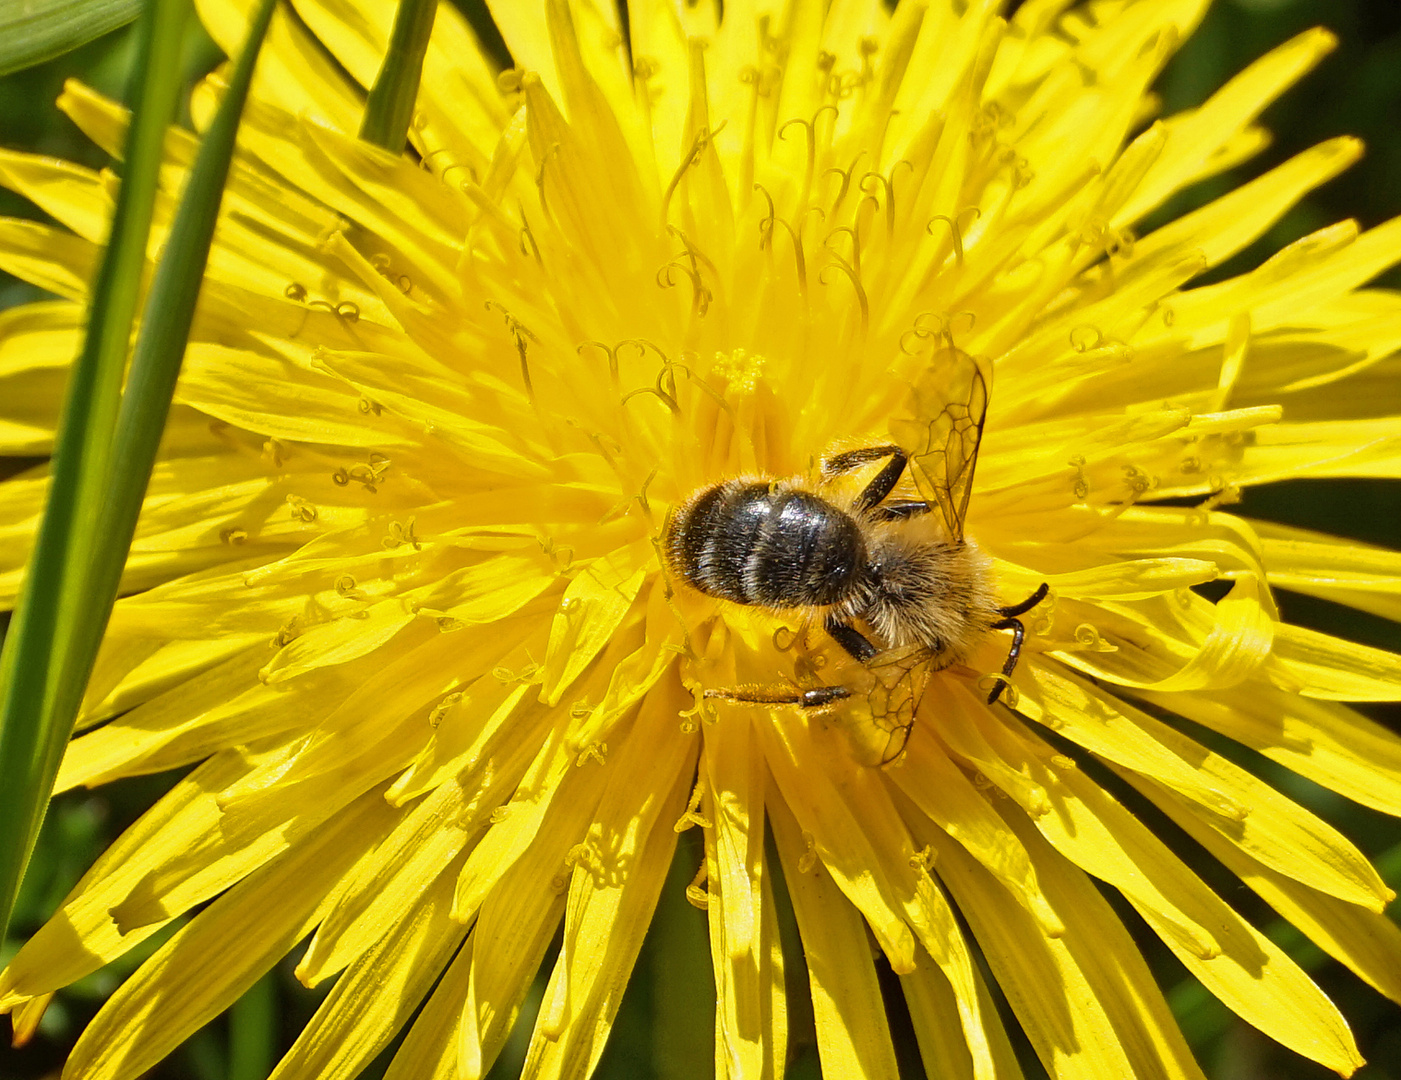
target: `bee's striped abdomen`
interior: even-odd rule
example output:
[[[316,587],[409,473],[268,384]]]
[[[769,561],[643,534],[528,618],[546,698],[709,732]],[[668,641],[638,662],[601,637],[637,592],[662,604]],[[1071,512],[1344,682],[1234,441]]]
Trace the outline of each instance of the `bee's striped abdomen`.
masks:
[[[732,480],[705,490],[677,510],[670,524],[666,544],[667,559],[675,571],[697,590],[738,603],[782,608],[829,605],[847,599],[866,575],[866,547],[858,525],[847,513],[816,495],[791,487],[763,482]]]

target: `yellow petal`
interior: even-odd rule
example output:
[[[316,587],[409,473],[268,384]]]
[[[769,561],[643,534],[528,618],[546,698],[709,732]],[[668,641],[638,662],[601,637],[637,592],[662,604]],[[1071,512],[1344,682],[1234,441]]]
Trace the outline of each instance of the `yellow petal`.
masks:
[[[122,776],[161,771],[206,758],[229,742],[246,743],[278,733],[307,719],[303,709],[286,707],[281,695],[256,682],[256,673],[267,655],[262,647],[248,648],[247,639],[232,657],[70,743],[54,786],[56,791],[97,784]]]
[[[1135,721],[1138,714],[1095,686],[1049,664],[1035,662],[1018,672],[1016,710],[1102,757],[1152,777],[1182,792],[1221,815],[1240,820],[1249,810],[1226,795],[1190,761],[1158,742]],[[1174,700],[1183,695],[1179,692],[1170,696]]]
[[[1230,592],[1214,605],[1207,605],[1212,622],[1206,634],[1196,626],[1183,630],[1195,640],[1182,651],[1189,651],[1186,662],[1179,665],[1165,657],[1154,657],[1127,651],[1128,645],[1140,636],[1130,625],[1156,623],[1156,647],[1166,644],[1164,620],[1149,615],[1147,606],[1135,611],[1126,605],[1103,605],[1097,614],[1101,628],[1112,625],[1112,613],[1122,614],[1129,622],[1125,625],[1124,648],[1115,642],[1108,651],[1058,651],[1052,654],[1068,665],[1118,685],[1160,691],[1227,688],[1239,684],[1263,666],[1279,663],[1272,650],[1276,637],[1291,630],[1274,622],[1261,604],[1258,580],[1249,575],[1237,578]],[[1188,593],[1181,595],[1189,607],[1186,619],[1201,614],[1199,599]],[[1166,603],[1156,605],[1155,615],[1172,615]],[[1176,670],[1162,671],[1172,663]],[[1067,603],[1067,610],[1077,610]]]
[[[387,372],[381,358],[372,352],[323,351],[316,356],[318,365],[343,380],[352,390],[409,426],[420,442],[430,432],[435,442],[463,457],[462,468],[485,470],[521,479],[537,479],[550,475],[539,463],[533,446],[527,454],[521,448],[530,446],[528,428],[513,431],[477,418],[484,411],[479,397],[464,386],[460,376],[416,357],[413,373]],[[333,239],[329,246],[339,249],[340,243]]]
[[[1258,444],[1245,448],[1238,480],[1243,483],[1263,483],[1285,478],[1318,477],[1395,477],[1401,474],[1401,435],[1393,418],[1348,420],[1280,424],[1259,433]]]
[[[590,711],[587,719],[575,729],[573,737],[579,745],[606,742],[611,731],[633,705],[642,699],[674,666],[678,648],[673,638],[677,632],[676,617],[670,606],[669,587],[659,578],[652,583],[648,594],[644,644],[615,663],[602,699]]]
[[[522,857],[501,876],[499,886],[492,890],[481,907],[473,934],[467,995],[454,1001],[459,1019],[453,1035],[458,1063],[458,1075],[468,1080],[480,1080],[487,1073],[516,1021],[522,1000],[536,973],[563,915],[569,883],[567,854],[587,829],[603,785],[601,770],[593,785],[593,797],[580,815],[573,800],[561,800],[553,804],[546,822]]]
[[[1401,737],[1354,710],[1339,704],[1307,698],[1273,687],[1254,683],[1231,690],[1167,695],[1140,692],[1142,697],[1162,708],[1201,723],[1318,783],[1351,799],[1388,814],[1401,815]]]
[[[134,943],[131,936],[163,922],[228,887],[287,848],[300,837],[317,828],[344,805],[383,779],[382,770],[373,760],[356,762],[340,776],[318,777],[278,797],[247,798],[232,805],[228,795],[252,775],[276,775],[292,758],[282,747],[262,755],[250,755],[254,769],[232,777],[225,790],[212,789],[191,808],[197,812],[182,816],[163,828],[153,854],[135,868],[140,875],[125,889],[125,874],[117,878],[119,896],[106,910],[114,929],[123,936],[123,944]],[[219,824],[215,830],[208,823],[211,812]]]
[[[193,344],[187,352],[175,399],[229,423],[276,438],[382,450],[392,456],[394,450],[411,444],[411,436],[392,421],[368,427],[358,413],[361,395],[338,379],[296,371],[290,361],[209,344]],[[229,362],[237,356],[237,367]]]
[[[1029,857],[972,781],[930,739],[911,737],[902,767],[891,771],[895,784],[935,825],[944,830],[1010,889],[1048,936],[1056,936],[1063,928],[1038,887]]]
[[[956,998],[948,982],[927,957],[918,957],[915,971],[901,977],[901,984],[927,1076],[950,1080],[973,1080],[975,1073],[963,1031]],[[1023,1074],[980,970],[975,969],[979,1013],[986,1028],[997,1080],[1022,1080]]]
[[[474,773],[506,747],[502,744],[518,733],[525,746],[541,740],[548,710],[537,703],[533,685],[518,679],[516,669],[528,659],[529,646],[522,646],[502,659],[501,665],[488,677],[479,679],[465,690],[449,693],[428,716],[433,730],[422,752],[389,788],[389,799],[400,806],[463,774]]]
[[[1328,141],[1301,153],[1257,179],[1151,233],[1133,246],[1132,261],[1149,259],[1174,248],[1199,248],[1205,253],[1208,265],[1217,265],[1257,238],[1309,191],[1333,178],[1360,158],[1364,148],[1358,139],[1343,137]]]
[[[1191,835],[1294,926],[1324,950],[1392,1000],[1401,1000],[1401,928],[1385,913],[1365,909],[1327,895],[1273,871],[1252,860],[1220,836],[1185,818],[1178,819]]]
[[[61,408],[68,366],[81,347],[72,305],[62,301],[11,308],[0,313],[0,450],[9,455],[43,456],[51,453],[55,426]]]
[[[441,872],[465,850],[478,823],[468,815],[462,787],[448,782],[402,815],[393,828],[342,883],[294,972],[304,986],[313,987],[368,952],[382,938],[384,927],[396,924],[416,905]]]
[[[416,106],[423,121],[416,121],[410,134],[426,163],[441,176],[464,147],[485,154],[508,117],[494,72],[468,23],[454,8],[437,11]],[[377,3],[330,0],[305,5],[298,11],[320,39],[363,87],[372,86],[389,40],[393,11]],[[476,168],[485,158],[467,162]]]
[[[0,152],[0,184],[25,196],[78,235],[97,244],[105,243],[108,221],[113,210],[110,193],[100,173],[51,157],[4,150]]]
[[[345,130],[356,130],[362,104],[353,94],[346,81],[317,42],[289,12],[276,11],[259,54],[250,100],[277,100],[295,112],[308,114]],[[196,9],[203,25],[228,56],[235,56],[245,36],[250,9],[232,0],[197,0]]]
[[[519,782],[529,763],[532,741],[524,737],[502,746],[487,741],[478,759],[422,799],[343,886],[297,968],[297,977],[310,986],[347,964],[373,944],[381,927],[396,918],[431,881],[440,867],[480,841],[479,830],[492,818]]]
[[[1301,310],[1339,298],[1397,262],[1397,237],[1401,230],[1401,220],[1392,220],[1359,236],[1356,224],[1348,222],[1320,230],[1288,246],[1250,273],[1220,284],[1199,287],[1173,299],[1174,320],[1192,325],[1199,341],[1223,332],[1228,319],[1248,309],[1256,334],[1291,324]]]
[[[384,1074],[385,1080],[459,1080],[456,1028],[463,1001],[467,998],[475,941],[470,934],[450,963],[413,1022]]]
[[[216,832],[220,815],[213,793],[251,768],[237,752],[225,751],[196,768],[123,834],[85,874],[52,919],[30,938],[0,975],[0,1008],[49,992],[84,977],[146,939],[160,927],[153,922],[122,932],[110,912],[155,860],[155,852],[182,853]],[[225,880],[191,902],[206,899],[233,881]]]
[[[631,66],[621,44],[616,5],[566,0],[547,0],[545,7],[551,48],[559,78],[559,98],[575,127],[604,158],[614,161],[615,203],[650,208],[658,193],[658,179],[652,166],[650,136],[635,113]],[[644,188],[650,198],[644,200]]]
[[[685,807],[697,748],[694,741],[677,737],[675,713],[685,697],[677,686],[671,693],[652,695],[643,706],[631,736],[605,770],[610,778],[594,824],[580,846],[570,885],[561,953],[548,983],[524,1070],[545,1079],[589,1074],[599,1060],[672,856],[677,835],[672,825]],[[635,778],[645,769],[657,782],[639,787]]]
[[[27,221],[0,217],[0,268],[53,293],[71,300],[85,299],[90,278],[96,262],[97,248],[90,242],[66,232]]]
[[[505,872],[535,849],[547,821],[554,831],[578,838],[592,818],[607,772],[588,766],[591,758],[567,738],[567,728],[558,715],[569,711],[561,705],[552,711],[552,724],[545,739],[526,745],[537,748],[535,757],[513,797],[493,814],[493,825],[465,863],[455,895],[455,916],[466,921],[492,892]],[[587,681],[580,693],[587,698],[599,680]]]
[[[639,107],[648,123],[652,149],[651,156],[662,176],[670,176],[684,151],[682,134],[688,99],[686,31],[681,24],[677,8],[664,0],[640,0],[629,4],[631,45],[636,76],[640,84]]]
[[[819,757],[802,718],[785,716],[783,727],[759,721],[757,725],[777,789],[802,828],[805,849],[810,836],[814,851],[844,895],[858,908],[871,926],[872,932],[897,972],[912,970],[915,938],[904,920],[901,903],[882,865],[914,856],[914,846],[906,839],[903,847],[881,854],[856,817],[852,800],[836,787],[818,764]],[[845,755],[845,746],[824,747],[825,752]],[[845,772],[845,761],[840,757],[834,771]]]
[[[552,626],[546,655],[542,699],[555,705],[567,689],[611,639],[639,592],[654,554],[650,542],[643,541],[596,560],[575,577],[567,588]]]
[[[1300,78],[1337,44],[1333,34],[1320,28],[1304,32],[1257,61],[1217,90],[1200,108],[1169,120],[1169,145],[1124,215],[1132,221],[1195,178],[1207,158],[1233,134],[1260,114],[1267,104]]]
[[[276,802],[279,786],[284,794],[327,785],[374,784],[395,773],[414,757],[427,715],[446,695],[465,685],[482,666],[491,666],[501,657],[503,647],[508,653],[532,627],[514,619],[493,627],[444,632],[425,619],[422,626],[374,656],[378,663],[341,699],[323,723],[296,742],[289,756],[221,793],[221,804],[230,815],[240,812],[258,815],[263,805]]]
[[[412,1015],[466,936],[468,929],[450,918],[453,887],[459,863],[449,863],[413,906],[385,928],[378,942],[346,970],[271,1074],[269,1080],[331,1080],[352,1078],[384,1048]]]
[[[1203,884],[1197,876],[1132,815],[1074,767],[1058,767],[1053,757],[1049,767],[1063,786],[1051,789],[1058,807],[1035,823],[1051,843],[1090,873],[1117,886],[1188,969],[1229,1008],[1280,1043],[1339,1072],[1349,1073],[1362,1063],[1350,1032],[1334,1005],[1286,954],[1242,919]]]
[[[179,684],[197,680],[206,672],[246,652],[255,643],[266,645],[262,634],[232,634],[218,641],[175,637],[169,640],[117,633],[106,639],[89,683],[81,724],[86,727],[141,706]],[[117,627],[120,632],[122,621],[119,617]]]
[[[82,307],[66,301],[41,301],[6,309],[0,313],[0,376],[9,376],[36,368],[66,368],[76,356],[80,346],[84,315]]]
[[[725,922],[725,938],[729,959],[747,958],[758,932],[757,897],[761,876],[764,824],[763,788],[765,776],[762,757],[755,752],[749,710],[730,706],[717,708],[717,719],[703,727],[704,750],[702,760],[710,808],[711,826],[715,832],[720,880],[712,883],[722,891]]]
[[[757,838],[758,853],[750,865],[725,865],[733,856],[725,855],[723,846],[719,820],[724,813],[706,791],[711,815],[704,821],[706,888],[691,885],[686,891],[688,902],[702,901],[707,910],[716,1000],[715,1072],[717,1077],[781,1076],[787,1060],[787,1003],[785,992],[783,950],[771,881],[777,870],[764,851],[762,838]],[[764,776],[762,759],[750,754],[747,765],[760,773],[757,801],[762,808]],[[697,823],[689,814],[677,823],[678,831],[684,822]]]
[[[1278,684],[1308,696],[1332,700],[1369,701],[1401,701],[1401,656],[1296,626],[1280,624],[1269,668],[1272,680]]]
[[[930,834],[939,873],[968,923],[995,978],[1049,1073],[1061,1080],[1115,1080],[1143,1075],[1190,1080],[1204,1080],[1134,942],[1084,873],[1056,855],[1031,827],[1007,814],[1008,821],[1027,847],[1048,898],[1067,928],[1062,938],[1044,938],[1033,920],[987,872],[958,845],[936,833]]]
[[[958,688],[936,686],[926,694],[927,715],[938,717],[937,737],[954,758],[975,774],[984,777],[1033,817],[1049,812],[1050,804],[1045,789],[1024,772],[1019,760],[1008,760],[989,742],[985,704]]]
[[[10,1012],[12,1032],[11,1046],[20,1050],[29,1043],[38,1030],[42,1019],[54,997],[54,993],[50,993],[27,999],[20,1003],[14,1005]]]
[[[522,70],[528,70],[538,74],[552,96],[558,97],[559,90],[558,76],[550,49],[550,39],[547,23],[547,5],[541,2],[526,4],[500,0],[487,5],[493,19],[513,58]]]
[[[1353,606],[1401,622],[1401,553],[1355,542],[1322,533],[1260,521],[1252,524],[1261,538],[1262,549],[1268,561],[1271,584]]]
[[[1213,580],[1219,575],[1215,565],[1204,560],[1182,558],[1138,559],[1121,559],[1080,570],[1056,574],[1029,575],[1025,581],[1038,576],[1049,585],[1053,594],[1071,598],[1140,599]],[[1024,573],[999,573],[999,581],[1013,582]],[[1033,583],[1025,592],[1031,591],[1037,586]]]
[[[773,1051],[767,1025],[754,1023],[770,1002],[772,972],[764,923],[775,925],[773,911],[765,911],[765,875],[770,872],[764,858],[764,787],[766,774],[762,757],[756,750],[747,709],[726,706],[717,709],[716,719],[703,727],[701,767],[707,874],[706,901],[717,992],[716,1039],[717,1075],[760,1076]],[[675,826],[679,829],[699,822],[690,810]]]
[[[391,826],[396,813],[373,791],[345,809],[334,821],[240,882],[179,930],[112,995],[80,1037],[65,1067],[71,1076],[94,1080],[138,1076],[152,1067],[198,1029],[229,1006],[311,929],[322,915],[326,897],[364,849],[367,840],[380,836]]]
[[[452,267],[462,255],[462,240],[474,215],[471,201],[458,189],[445,184],[403,158],[341,132],[316,125],[306,125],[306,135],[330,167],[343,175],[348,210],[353,209],[358,217],[432,283],[436,292],[452,279],[439,274],[438,266]]]
[[[1178,508],[1130,507],[1076,543],[1075,548],[1085,558],[1102,559],[1101,552],[1122,558],[1141,557],[1151,552],[1176,558],[1197,559],[1214,564],[1222,575],[1234,577],[1243,571],[1263,580],[1266,575],[1260,542],[1252,523],[1225,513],[1185,514]],[[1276,614],[1268,591],[1262,591],[1259,600],[1272,614]]]
[[[352,662],[380,648],[417,620],[418,616],[403,601],[391,600],[369,606],[361,619],[337,619],[309,629],[281,649],[261,671],[262,678],[271,684],[288,681],[318,668]]]
[[[778,798],[771,809],[776,844],[784,865],[784,877],[793,905],[807,965],[821,1066],[824,1076],[897,1079],[898,1069],[881,993],[860,913],[851,905],[820,862],[802,869],[804,847],[798,823]]]
[[[1163,846],[1155,845],[1150,834],[1132,832],[1128,813],[1098,787],[1082,781],[1069,761],[1060,769],[1054,759],[1045,765],[1036,756],[1049,754],[1049,749],[1026,733],[1008,731],[998,734],[1008,755],[1020,747],[1028,771],[1047,791],[1053,805],[1050,812],[1033,819],[1038,829],[1061,853],[1087,871],[1120,889],[1139,909],[1153,912],[1155,929],[1159,929],[1175,950],[1182,949],[1199,958],[1220,955],[1217,918],[1203,916],[1199,899],[1200,881]]]
[[[1250,810],[1240,821],[1231,821],[1146,777],[1124,774],[1169,814],[1189,813],[1246,853],[1272,869],[1341,899],[1379,911],[1394,896],[1357,848],[1333,828],[1250,773],[1143,713],[1135,718],[1155,738],[1198,766],[1229,798]]]
[[[912,934],[954,987],[977,1076],[992,1076],[992,1058],[978,1009],[971,957],[944,894],[929,876],[924,856],[877,769],[851,769],[849,741],[835,730],[815,731],[800,717],[785,717],[786,725],[760,725],[771,772],[783,797],[802,830],[804,844],[811,835],[813,850],[843,894],[862,912],[897,974],[913,969],[914,949],[905,945]],[[928,843],[922,832],[917,841]]]

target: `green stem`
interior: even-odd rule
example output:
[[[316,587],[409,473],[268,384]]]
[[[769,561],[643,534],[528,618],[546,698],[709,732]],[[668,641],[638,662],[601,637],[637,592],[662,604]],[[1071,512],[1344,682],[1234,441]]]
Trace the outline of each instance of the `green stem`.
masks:
[[[0,908],[7,920],[115,600],[168,412],[199,294],[239,120],[258,52],[277,0],[263,0],[253,17],[223,100],[202,141],[152,281],[114,426],[111,416],[128,333],[105,321],[92,348],[96,360],[79,359],[55,458],[54,483],[33,562],[16,610],[16,629],[0,662],[3,709],[0,718]],[[188,11],[188,0],[155,0],[155,9]],[[140,279],[138,262],[121,284],[135,290]],[[117,288],[99,281],[92,318],[97,320],[103,289]],[[172,63],[178,77],[178,29]],[[161,139],[155,146],[158,167]]]
[[[276,1000],[276,969],[266,974],[249,988],[231,1008],[227,1080],[265,1080],[273,1066],[277,1015]]]
[[[123,173],[110,234],[92,282],[86,336],[74,366],[55,444],[50,492],[0,663],[0,929],[5,928],[43,817],[57,766],[77,711],[58,707],[59,688],[65,675],[64,644],[70,619],[87,615],[85,599],[77,595],[87,550],[98,541],[94,519],[111,461],[111,441],[130,333],[139,296],[166,128],[173,116],[180,86],[180,51],[190,0],[151,0],[140,17],[132,78],[133,115],[125,146]]]
[[[419,88],[423,61],[432,30],[437,8],[437,0],[400,0],[387,52],[367,101],[359,134],[360,138],[397,154],[403,151]]]

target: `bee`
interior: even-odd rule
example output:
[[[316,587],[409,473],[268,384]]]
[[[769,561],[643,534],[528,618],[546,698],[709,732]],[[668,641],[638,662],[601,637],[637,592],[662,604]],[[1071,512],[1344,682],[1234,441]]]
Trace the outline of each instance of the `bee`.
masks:
[[[853,685],[823,685],[805,689],[709,689],[705,697],[821,709],[855,697],[891,736],[883,764],[902,753],[928,673],[963,661],[991,631],[1011,630],[1012,639],[999,681],[987,696],[988,704],[998,701],[1018,662],[1026,632],[1020,618],[1048,595],[1045,582],[1020,604],[997,606],[990,558],[963,532],[989,397],[987,380],[975,359],[950,344],[939,352],[912,389],[909,417],[891,423],[894,443],[841,452],[822,460],[820,488],[844,475],[884,463],[852,499],[838,499],[809,488],[802,478],[745,477],[726,480],[695,492],[670,513],[661,544],[666,563],[676,577],[699,592],[735,603],[820,618],[824,632],[862,667]],[[891,497],[908,469],[920,497]]]

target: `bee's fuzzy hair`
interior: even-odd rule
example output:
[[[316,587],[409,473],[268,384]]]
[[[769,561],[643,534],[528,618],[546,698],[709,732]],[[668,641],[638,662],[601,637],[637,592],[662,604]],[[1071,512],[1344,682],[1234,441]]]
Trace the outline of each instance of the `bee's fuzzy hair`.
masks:
[[[937,667],[959,662],[973,650],[996,617],[991,560],[975,543],[920,535],[928,530],[911,521],[875,529],[869,554],[871,574],[868,587],[835,609],[841,618],[864,620],[889,649],[918,644],[932,650]]]

